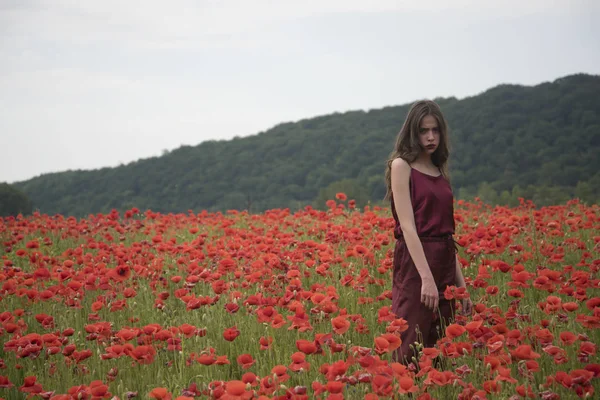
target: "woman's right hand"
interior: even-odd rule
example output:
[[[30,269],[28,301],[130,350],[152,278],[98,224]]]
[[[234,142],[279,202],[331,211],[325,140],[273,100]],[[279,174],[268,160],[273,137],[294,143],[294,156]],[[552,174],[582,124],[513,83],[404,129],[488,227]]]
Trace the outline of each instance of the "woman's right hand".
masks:
[[[433,277],[429,278],[422,279],[421,296],[421,302],[427,307],[433,310],[437,310],[439,303],[439,295],[438,290]]]

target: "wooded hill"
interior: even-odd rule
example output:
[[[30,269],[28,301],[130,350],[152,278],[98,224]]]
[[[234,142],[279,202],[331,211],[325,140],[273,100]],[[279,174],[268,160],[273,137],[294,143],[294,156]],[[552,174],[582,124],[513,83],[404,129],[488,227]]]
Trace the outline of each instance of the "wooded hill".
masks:
[[[224,141],[205,141],[196,146],[183,146],[159,157],[144,159],[114,168],[46,174],[16,184],[42,213],[84,216],[90,213],[107,212],[114,208],[121,211],[135,207],[164,213],[209,210],[248,209],[252,212],[288,207],[294,210],[309,204],[319,207],[341,190],[361,206],[368,202],[381,204],[385,193],[384,176],[385,162],[411,104],[364,111],[337,113],[281,124],[252,136]],[[587,202],[597,203],[600,199],[600,76],[577,74],[534,86],[502,84],[475,96],[462,99],[436,98],[449,122],[451,145],[450,178],[457,198],[471,198],[478,195],[487,202],[513,205],[519,196],[531,199],[539,206],[565,201],[575,196]]]

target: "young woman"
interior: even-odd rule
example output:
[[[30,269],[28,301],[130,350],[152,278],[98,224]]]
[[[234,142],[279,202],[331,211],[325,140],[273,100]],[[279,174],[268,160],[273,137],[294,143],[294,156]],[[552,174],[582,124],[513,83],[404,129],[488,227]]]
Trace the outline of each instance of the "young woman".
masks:
[[[392,298],[392,309],[396,316],[406,320],[409,327],[401,336],[402,344],[395,356],[397,360],[405,363],[414,362],[412,357],[416,357],[415,342],[421,343],[425,347],[433,347],[454,315],[455,309],[454,301],[445,300],[443,293],[447,286],[466,287],[461,270],[453,237],[455,226],[453,211],[453,195],[447,174],[447,161],[449,156],[447,123],[439,107],[435,102],[425,100],[413,104],[397,137],[395,147],[387,164],[386,175],[387,191],[386,198],[390,199],[395,224],[394,235],[396,239],[394,254],[394,264]],[[463,313],[471,314],[472,302],[466,298],[463,302]]]

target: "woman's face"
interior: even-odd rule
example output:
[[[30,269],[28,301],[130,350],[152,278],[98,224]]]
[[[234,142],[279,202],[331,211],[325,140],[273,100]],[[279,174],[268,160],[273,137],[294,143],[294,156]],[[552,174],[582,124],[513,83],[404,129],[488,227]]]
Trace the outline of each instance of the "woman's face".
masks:
[[[419,130],[419,143],[426,153],[430,155],[433,154],[438,147],[440,143],[440,132],[438,124],[436,119],[432,115],[427,115],[422,119]]]

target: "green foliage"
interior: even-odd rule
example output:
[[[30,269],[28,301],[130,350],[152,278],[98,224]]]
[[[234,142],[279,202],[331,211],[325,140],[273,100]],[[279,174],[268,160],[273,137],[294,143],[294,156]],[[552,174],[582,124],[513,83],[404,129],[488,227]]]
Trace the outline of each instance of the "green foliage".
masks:
[[[167,213],[207,210],[247,209],[251,213],[273,208],[289,208],[294,210],[309,204],[321,205],[336,184],[350,179],[358,203],[366,196],[373,203],[381,202],[385,194],[384,173],[385,163],[409,108],[409,104],[375,110],[338,113],[278,125],[257,135],[225,141],[207,141],[195,146],[183,146],[160,157],[139,160],[123,166],[89,171],[71,171],[43,175],[17,184],[43,213],[84,216],[90,213],[109,212],[112,208],[123,210],[134,207]],[[600,199],[600,119],[600,76],[578,74],[534,86],[500,85],[478,95],[460,100],[455,98],[437,99],[450,124],[451,159],[450,168],[453,188],[458,198],[471,198],[478,195],[491,203],[514,202],[515,194],[535,201],[538,206],[563,202],[569,196],[579,196],[584,202],[595,203]]]
[[[16,216],[20,214],[26,215],[32,213],[32,204],[29,198],[19,189],[7,183],[0,183],[0,216]]]
[[[320,190],[318,195],[314,203],[314,207],[322,209],[325,208],[327,200],[335,199],[337,193],[343,193],[347,195],[349,199],[354,199],[356,202],[356,206],[360,208],[364,207],[369,201],[369,195],[367,192],[367,188],[356,179],[343,179],[338,181],[333,182],[326,187]]]

